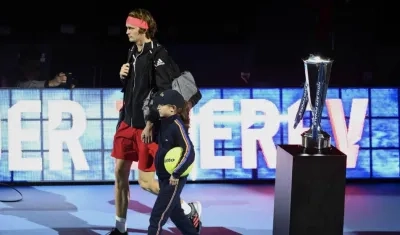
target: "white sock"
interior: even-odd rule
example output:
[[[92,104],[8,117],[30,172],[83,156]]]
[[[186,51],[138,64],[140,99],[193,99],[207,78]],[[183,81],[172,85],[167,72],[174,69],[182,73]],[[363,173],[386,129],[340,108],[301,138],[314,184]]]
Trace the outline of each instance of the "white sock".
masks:
[[[117,216],[116,217],[116,228],[117,228],[119,232],[124,233],[127,231],[127,227],[126,220],[125,218],[121,218]]]
[[[188,204],[189,203],[187,203],[183,201],[181,204],[181,206],[183,210],[185,215],[186,215],[190,214],[192,209],[191,208]]]

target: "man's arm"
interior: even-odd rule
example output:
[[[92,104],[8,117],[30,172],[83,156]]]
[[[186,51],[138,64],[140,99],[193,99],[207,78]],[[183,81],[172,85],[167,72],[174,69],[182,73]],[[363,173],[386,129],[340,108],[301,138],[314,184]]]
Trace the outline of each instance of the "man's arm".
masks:
[[[52,80],[43,81],[35,80],[31,80],[29,81],[19,82],[18,85],[19,88],[42,88],[57,87],[61,84],[59,84],[54,83]]]
[[[155,108],[153,104],[150,108],[149,106],[149,114],[146,119],[145,122],[146,120],[146,128],[152,129],[154,123],[158,120],[160,119],[159,114],[156,108],[156,106]]]
[[[163,48],[161,48],[154,57],[155,79],[156,87],[157,92],[153,95],[158,96],[162,92],[172,88],[173,73],[171,65],[169,63],[169,59],[168,52]],[[155,123],[159,118],[159,114],[156,107],[150,107],[150,112],[146,121],[146,127],[151,128],[153,123]]]
[[[162,92],[164,91],[172,88],[173,74],[172,68],[170,63],[169,60],[169,56],[167,51],[163,48],[158,51],[154,57],[155,76],[155,80],[157,89],[157,95]]]
[[[65,74],[64,73],[60,73],[56,75],[54,79],[44,81],[38,80],[34,80],[19,82],[17,86],[19,87],[17,88],[42,88],[57,87],[66,82],[67,78]]]
[[[41,81],[35,80],[31,80],[29,81],[19,82],[18,84],[18,88],[47,88],[49,83],[49,81]]]
[[[195,152],[194,154],[193,146],[189,138],[185,128],[182,122],[178,120],[175,120],[176,128],[176,133],[174,137],[175,137],[179,147],[183,148],[183,152],[179,162],[177,166],[172,174],[175,179],[178,179],[189,167],[194,161],[195,157]]]

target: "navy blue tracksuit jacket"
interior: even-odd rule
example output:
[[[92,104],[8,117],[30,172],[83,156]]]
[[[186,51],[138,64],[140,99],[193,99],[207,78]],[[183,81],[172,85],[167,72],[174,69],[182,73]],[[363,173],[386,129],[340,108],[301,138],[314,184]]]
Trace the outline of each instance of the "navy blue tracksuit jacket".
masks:
[[[171,175],[166,171],[164,164],[164,157],[168,151],[175,147],[183,147],[183,154],[173,174],[174,178],[180,178],[181,174],[194,162],[195,156],[193,145],[188,135],[188,131],[185,127],[182,120],[178,115],[175,115],[170,117],[161,119],[161,123],[161,127],[160,125],[157,141],[158,145],[158,150],[155,159],[155,163],[156,173],[159,179],[169,179]]]

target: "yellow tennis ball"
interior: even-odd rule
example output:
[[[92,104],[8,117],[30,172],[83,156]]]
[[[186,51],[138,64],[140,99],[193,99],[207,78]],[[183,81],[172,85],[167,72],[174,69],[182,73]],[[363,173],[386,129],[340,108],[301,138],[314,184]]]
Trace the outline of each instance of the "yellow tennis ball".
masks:
[[[168,151],[164,159],[164,166],[168,173],[172,174],[173,172],[176,168],[179,163],[180,158],[182,157],[183,149],[184,148],[179,147],[175,147]],[[188,168],[181,176],[187,176],[191,171],[193,167],[194,163],[192,163]]]

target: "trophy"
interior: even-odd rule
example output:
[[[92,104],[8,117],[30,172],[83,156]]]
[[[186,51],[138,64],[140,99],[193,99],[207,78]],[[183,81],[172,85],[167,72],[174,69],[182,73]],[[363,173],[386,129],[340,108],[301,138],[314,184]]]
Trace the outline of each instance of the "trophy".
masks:
[[[330,77],[331,69],[333,61],[329,59],[323,59],[318,56],[311,55],[308,59],[304,61],[305,74],[306,80],[304,85],[302,98],[300,104],[294,123],[294,127],[295,129],[302,119],[308,103],[310,104],[312,116],[312,122],[309,130],[301,134],[302,138],[302,147],[307,148],[325,149],[331,147],[330,140],[330,135],[321,129],[321,117],[326,97]]]
[[[333,61],[329,59],[321,59],[320,57],[311,55],[304,63],[306,80],[299,108],[295,118],[294,127],[296,128],[301,120],[308,105],[310,105],[312,117],[312,121],[310,129],[301,134],[302,145],[281,144],[277,146],[274,208],[273,235],[295,235],[299,234],[318,235],[327,231],[331,234],[343,234],[346,176],[346,166],[347,156],[330,143],[332,137],[321,129],[321,117],[327,93],[328,86]]]

